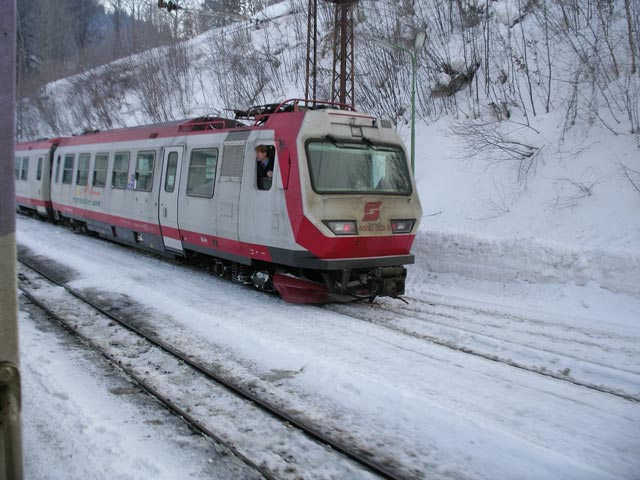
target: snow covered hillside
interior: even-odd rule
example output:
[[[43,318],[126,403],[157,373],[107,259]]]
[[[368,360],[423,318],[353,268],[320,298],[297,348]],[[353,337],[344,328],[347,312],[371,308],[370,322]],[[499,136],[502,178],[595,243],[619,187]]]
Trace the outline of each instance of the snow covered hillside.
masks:
[[[411,45],[416,31],[423,30],[429,35],[424,49],[418,52],[416,178],[425,213],[414,250],[420,263],[435,272],[457,273],[468,277],[550,283],[593,283],[614,291],[640,293],[640,73],[638,65],[639,4],[618,0],[596,7],[584,0],[572,3],[498,1],[487,3],[472,0],[458,3],[457,10],[438,0],[387,3],[361,0],[356,11],[356,107],[393,119],[409,147],[411,58],[401,51],[383,49],[372,40],[378,37],[397,45]],[[307,1],[289,0],[269,7],[248,20],[208,32],[187,42],[149,51],[48,86],[39,99],[31,99],[27,110],[32,137],[75,134],[85,128],[100,129],[209,114],[229,114],[224,110],[303,96]],[[328,97],[327,78],[331,76],[330,2],[321,7],[320,96]]]

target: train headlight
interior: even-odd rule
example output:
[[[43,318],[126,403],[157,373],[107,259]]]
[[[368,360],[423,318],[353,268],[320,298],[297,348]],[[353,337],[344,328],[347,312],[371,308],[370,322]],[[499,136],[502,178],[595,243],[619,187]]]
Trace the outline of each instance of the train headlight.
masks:
[[[400,220],[391,220],[391,229],[393,234],[402,233],[410,233],[415,223],[415,219],[404,219]]]
[[[356,222],[355,221],[339,220],[341,221],[330,220],[326,220],[322,222],[324,222],[334,234],[339,235],[356,235],[358,234]]]

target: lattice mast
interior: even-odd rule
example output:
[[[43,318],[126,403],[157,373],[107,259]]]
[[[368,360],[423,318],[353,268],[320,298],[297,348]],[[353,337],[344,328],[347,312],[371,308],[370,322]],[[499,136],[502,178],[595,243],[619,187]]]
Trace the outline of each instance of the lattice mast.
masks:
[[[354,54],[354,22],[353,9],[359,0],[324,0],[335,4],[333,36],[333,60],[331,94],[331,101],[337,102],[353,106],[355,105],[354,74],[355,67]],[[306,83],[305,95],[311,99],[316,101],[317,85],[317,0],[308,0],[309,11],[308,16]]]
[[[308,19],[307,42],[306,65],[305,96],[306,99],[317,100],[317,54],[317,0],[308,0]]]

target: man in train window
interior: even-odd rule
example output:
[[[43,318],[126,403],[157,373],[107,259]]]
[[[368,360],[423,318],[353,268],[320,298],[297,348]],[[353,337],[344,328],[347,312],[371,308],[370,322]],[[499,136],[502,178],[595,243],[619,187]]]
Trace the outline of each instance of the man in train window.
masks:
[[[257,183],[258,189],[264,190],[268,190],[271,188],[274,164],[274,159],[270,152],[271,147],[263,145],[258,145],[255,149],[256,153],[257,167]]]

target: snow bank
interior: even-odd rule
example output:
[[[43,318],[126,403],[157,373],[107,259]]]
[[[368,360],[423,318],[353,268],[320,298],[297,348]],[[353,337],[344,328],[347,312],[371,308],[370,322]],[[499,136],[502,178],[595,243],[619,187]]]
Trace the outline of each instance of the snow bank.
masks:
[[[454,273],[467,277],[493,281],[521,281],[533,283],[573,283],[580,286],[593,282],[604,288],[616,293],[640,294],[640,254],[612,252],[599,249],[582,249],[541,240],[519,238],[503,239],[471,235],[464,233],[441,231],[422,232],[417,236],[413,249],[418,269],[423,269],[437,273]]]

